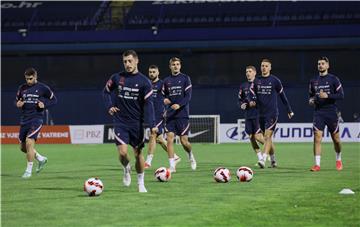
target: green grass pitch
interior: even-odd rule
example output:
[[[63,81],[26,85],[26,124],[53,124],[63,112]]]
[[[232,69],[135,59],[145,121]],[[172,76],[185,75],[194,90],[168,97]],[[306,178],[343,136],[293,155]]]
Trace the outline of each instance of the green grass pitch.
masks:
[[[113,144],[97,145],[37,145],[36,149],[50,160],[43,172],[27,180],[20,179],[26,164],[24,154],[14,145],[1,145],[1,226],[200,226],[327,226],[360,226],[360,143],[343,143],[343,156],[344,170],[339,173],[335,168],[335,155],[331,144],[323,144],[323,153],[320,172],[313,173],[308,170],[313,164],[312,143],[301,144],[276,144],[277,157],[279,169],[260,169],[254,166],[256,157],[249,144],[193,144],[193,150],[198,163],[198,170],[192,171],[184,151],[178,145],[175,150],[182,158],[170,182],[162,183],[155,181],[153,173],[157,167],[169,165],[164,151],[158,146],[153,162],[153,166],[145,172],[145,184],[149,193],[138,193],[136,174],[134,170],[134,159],[131,151],[133,169],[131,186],[127,188],[122,185],[122,169],[118,161],[118,154]],[[100,197],[87,197],[82,190],[86,178],[99,176],[106,188]],[[220,166],[228,167],[232,173],[231,183],[215,183],[212,176],[214,169]],[[236,168],[243,165],[251,167],[255,172],[253,180],[248,183],[237,182],[235,174]],[[355,191],[355,195],[341,195],[337,193],[344,188],[349,188]]]

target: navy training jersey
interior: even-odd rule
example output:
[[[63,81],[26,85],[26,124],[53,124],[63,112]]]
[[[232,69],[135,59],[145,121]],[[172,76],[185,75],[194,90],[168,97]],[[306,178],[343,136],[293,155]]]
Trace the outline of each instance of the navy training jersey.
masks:
[[[176,111],[172,110],[172,109],[168,111],[167,116],[168,119],[173,118],[189,118],[189,103],[191,99],[192,91],[192,86],[191,82],[190,77],[182,73],[175,75],[171,75],[164,79],[162,91],[165,98],[168,98],[171,102],[170,106],[174,104],[179,104],[180,108]]]
[[[115,124],[119,123],[125,125],[134,124],[136,125],[145,123],[147,127],[154,128],[154,112],[152,100],[152,94],[153,92],[150,80],[140,72],[132,74],[126,72],[114,73],[107,82],[103,91],[103,96],[107,111],[112,107],[116,107],[121,110],[113,115],[113,119]],[[110,93],[115,92],[115,97],[113,101]]]
[[[314,98],[315,104],[315,111],[335,111],[337,110],[336,101],[336,100],[340,100],[344,98],[344,94],[342,86],[340,80],[335,75],[329,74],[325,74],[327,75],[321,76],[319,75],[314,78],[310,80],[309,89],[309,98]],[[324,99],[319,97],[320,90],[328,94],[328,98]]]
[[[57,100],[54,94],[48,86],[40,82],[38,82],[31,86],[30,86],[25,83],[20,86],[17,92],[16,97],[16,102],[20,100],[25,102],[21,109],[21,114],[20,123],[21,125],[26,124],[30,122],[35,121],[43,122],[44,110],[45,109],[57,103]],[[45,107],[40,109],[38,106],[39,101],[43,102]]]
[[[247,103],[247,106],[245,110],[245,119],[254,119],[258,117],[258,111],[257,106],[251,107],[249,107],[249,102],[251,101],[255,101],[256,103],[256,96],[254,90],[252,89],[254,85],[253,86],[253,82],[249,81],[246,81],[240,85],[238,96],[239,108],[243,103]]]
[[[259,109],[259,113],[260,117],[271,116],[275,116],[277,117],[279,113],[278,110],[277,97],[279,93],[282,102],[286,108],[288,113],[292,112],[291,107],[284,92],[282,84],[280,80],[274,75],[270,74],[268,77],[258,76],[254,81],[254,85],[255,92],[257,96],[257,104]]]
[[[154,82],[152,82],[152,86],[153,94],[152,93],[154,109],[155,117],[155,123],[159,123],[163,118],[163,115],[165,110],[164,101],[164,97],[162,93],[163,81],[159,79],[158,81]]]

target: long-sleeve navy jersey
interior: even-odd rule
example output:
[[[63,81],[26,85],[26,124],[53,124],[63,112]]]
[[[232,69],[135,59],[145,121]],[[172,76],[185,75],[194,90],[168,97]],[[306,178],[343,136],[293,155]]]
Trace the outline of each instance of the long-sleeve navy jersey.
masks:
[[[158,80],[158,81],[152,83],[152,85],[153,95],[152,93],[154,107],[155,117],[155,123],[159,123],[163,118],[163,115],[165,110],[164,101],[164,97],[162,93],[163,82],[162,80]]]
[[[344,98],[344,94],[342,86],[340,80],[335,75],[329,74],[325,74],[327,75],[321,76],[319,75],[314,78],[310,80],[309,89],[309,98],[313,98],[315,103],[315,111],[329,111],[337,110],[336,101],[336,100],[340,100]],[[321,90],[326,93],[328,94],[328,98],[324,99],[319,97],[319,94]]]
[[[257,96],[257,103],[259,110],[259,117],[272,116],[278,116],[279,112],[278,113],[277,95],[279,94],[282,102],[286,108],[288,113],[293,112],[285,94],[281,81],[274,75],[270,74],[268,77],[258,76],[254,81],[255,87],[254,85],[255,92]]]
[[[170,106],[174,104],[180,105],[179,109],[175,111],[171,110],[168,111],[167,116],[168,119],[174,118],[189,118],[189,103],[191,99],[192,91],[192,86],[191,82],[190,77],[182,73],[175,75],[171,75],[164,79],[164,82],[162,90],[164,97],[169,99],[171,102]]]
[[[126,72],[114,73],[107,82],[103,91],[103,96],[106,107],[108,111],[112,107],[116,107],[120,109],[120,111],[116,112],[113,119],[115,124],[132,125],[136,125],[145,123],[145,126],[152,128],[155,126],[154,119],[154,110],[152,98],[152,94],[153,92],[150,80],[140,72],[132,74]],[[111,93],[115,91],[115,97],[113,101]]]
[[[43,122],[44,109],[51,107],[57,103],[57,98],[48,86],[40,82],[38,82],[31,86],[30,86],[25,83],[20,86],[18,90],[16,95],[16,99],[15,103],[20,100],[24,102],[24,104],[21,109],[21,113],[20,124],[22,125],[36,120],[37,121]],[[39,108],[38,103],[39,101],[43,102],[45,107],[43,108]]]
[[[254,119],[258,117],[258,111],[257,106],[251,107],[249,105],[250,101],[255,101],[256,103],[256,96],[253,88],[254,86],[253,82],[249,81],[248,81],[241,84],[240,87],[238,95],[238,103],[240,108],[242,104],[247,103],[247,106],[245,110],[245,118],[248,119]]]

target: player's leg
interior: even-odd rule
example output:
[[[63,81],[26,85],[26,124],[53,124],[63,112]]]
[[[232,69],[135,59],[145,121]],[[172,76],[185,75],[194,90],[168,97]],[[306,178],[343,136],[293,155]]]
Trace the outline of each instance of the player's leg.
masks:
[[[336,169],[339,170],[339,171],[343,169],[343,166],[341,156],[341,147],[340,136],[339,132],[335,132],[337,133],[332,133],[331,136],[333,141],[335,153],[336,153]]]
[[[256,141],[257,142],[258,142],[263,145],[265,142],[263,134],[260,132],[255,134],[254,133],[254,137]]]
[[[167,120],[165,128],[167,140],[167,150],[169,161],[170,171],[172,172],[176,172],[176,164],[174,156],[174,142],[176,130],[176,121],[177,120],[173,119],[168,121]]]
[[[343,169],[343,166],[341,158],[341,146],[339,130],[339,124],[338,117],[335,111],[333,113],[329,114],[330,115],[326,117],[325,122],[331,134],[332,140],[334,145],[334,149],[336,154],[336,169],[340,171],[341,170]]]
[[[313,149],[315,164],[311,169],[311,171],[318,171],[320,170],[321,154],[321,143],[323,135],[323,131],[317,130],[315,131],[314,132],[314,140]]]
[[[145,164],[144,158],[142,154],[142,148],[140,147],[136,147],[134,148],[135,162],[135,168],[137,173],[138,185],[138,191],[141,192],[147,192],[147,191],[144,184],[144,162]]]
[[[172,132],[167,132],[167,150],[169,161],[170,171],[172,172],[176,172],[176,166],[174,156],[174,140],[175,134]]]
[[[275,147],[273,142],[271,145],[271,148],[269,152],[270,160],[271,164],[270,167],[275,168],[277,167],[277,164],[275,156]]]
[[[260,126],[262,126],[261,128],[264,132],[264,147],[263,160],[258,162],[258,164],[262,169],[263,167],[264,169],[267,158],[270,154],[270,152],[273,147],[273,140],[272,142],[273,131],[275,130],[277,122],[277,117],[275,116],[273,117],[268,117],[260,118]],[[272,160],[271,159],[272,164],[273,162],[276,163],[274,154],[271,155],[273,156],[270,156]]]
[[[26,147],[26,143],[24,142],[20,142],[20,150],[24,153],[26,154],[27,152]]]
[[[160,144],[163,149],[163,150],[167,152],[167,143],[165,139],[163,138],[163,134],[158,134],[157,138],[156,139],[157,143]],[[175,151],[174,150],[174,155],[175,165],[181,161],[181,158],[177,155]]]
[[[19,138],[25,145],[26,154],[27,162],[27,167],[22,177],[26,179],[27,178],[31,177],[32,173],[33,162],[35,158],[35,152],[34,145],[35,147],[35,142],[42,126],[40,122],[38,122],[34,121],[29,124],[21,126],[20,131]],[[24,146],[20,149],[24,150]]]
[[[314,137],[313,150],[315,165],[309,170],[314,171],[320,171],[321,153],[321,142],[323,137],[323,133],[325,126],[325,122],[324,117],[316,113],[314,113],[313,122],[313,129]]]
[[[256,141],[263,145],[265,144],[264,133],[261,132],[261,129],[260,132],[256,133],[255,136]],[[270,157],[275,154],[275,151],[274,144],[273,142],[269,153],[270,155]]]
[[[130,132],[130,138],[129,143],[133,148],[135,159],[135,168],[137,173],[138,187],[138,191],[141,192],[147,192],[147,191],[144,184],[144,162],[145,164],[144,158],[142,152],[144,145],[145,138],[144,137],[144,131],[142,125],[138,128],[134,127],[129,130]]]
[[[257,133],[259,134],[250,134],[249,136],[251,144],[252,147],[256,154],[258,158],[258,161],[261,161],[262,159],[262,153],[259,146],[257,142],[258,140],[262,140],[263,143],[263,137],[261,133]]]
[[[131,182],[131,171],[130,158],[128,154],[128,145],[126,144],[118,144],[117,147],[118,152],[119,156],[119,160],[123,167],[123,184],[126,186],[130,186]]]
[[[188,156],[191,166],[192,170],[196,170],[197,164],[194,155],[193,155],[191,143],[189,142],[188,137],[187,135],[184,135],[180,136],[180,141],[185,151],[187,152]]]
[[[192,170],[196,170],[197,164],[194,155],[192,151],[192,147],[188,139],[188,134],[190,130],[190,126],[189,119],[176,119],[176,134],[180,137],[180,141],[182,145],[184,150],[187,152],[189,161],[190,161],[191,166]]]
[[[261,168],[265,167],[265,163],[267,158],[269,155],[272,145],[273,142],[272,141],[273,130],[267,129],[266,128],[264,135],[264,142],[265,140],[264,147],[263,160],[263,163],[260,162],[259,164],[260,168],[262,164],[264,166]]]
[[[47,157],[43,156],[34,148],[35,155],[35,159],[38,161],[38,165],[36,169],[36,173],[38,173],[44,168],[48,161]]]
[[[264,143],[263,149],[265,148],[265,137],[264,139],[265,132],[265,117],[259,117],[259,126],[263,136],[262,137],[264,140],[264,141],[263,145]],[[263,156],[264,152],[262,155],[262,159],[258,161],[257,165],[261,168],[264,168],[265,166],[265,162],[263,158]]]
[[[27,133],[29,129],[29,126],[25,125],[21,125],[20,127],[19,136],[20,146],[20,150],[25,153],[27,160],[27,150],[26,143]],[[28,163],[27,161],[27,166],[25,172],[22,176],[23,178],[27,178],[31,177],[32,167],[32,163]],[[30,171],[27,171],[28,167]]]
[[[115,143],[117,147],[119,158],[119,160],[123,167],[123,184],[126,186],[130,186],[131,182],[131,171],[130,158],[128,154],[129,133],[126,129],[125,127],[117,126],[115,126],[114,129],[115,139]]]
[[[151,163],[153,158],[156,146],[157,134],[158,133],[150,132],[149,139],[148,148],[148,152],[145,164],[145,168],[147,168],[151,167]]]
[[[273,133],[276,127],[277,121],[277,117],[271,117],[267,119],[266,123],[267,129],[272,131],[271,134],[271,139],[270,137],[271,142],[271,146],[268,154],[270,158],[270,163],[271,161],[270,167],[275,168],[277,167],[277,164],[275,156],[275,147],[272,138]],[[264,161],[266,161],[266,157],[265,156]]]
[[[32,173],[33,163],[35,156],[34,148],[35,142],[35,140],[31,138],[26,138],[25,145],[26,146],[26,150],[27,166],[25,171],[22,177],[24,178],[28,178],[31,177]]]
[[[158,130],[157,134],[156,141],[161,146],[163,150],[167,152],[167,143],[163,136],[165,127],[164,126],[164,120],[161,120],[160,123],[157,124]]]
[[[259,122],[257,118],[253,119],[246,119],[245,122],[245,131],[249,136],[250,142],[253,149],[257,155],[258,159],[258,161],[261,161],[262,159],[262,154],[259,146],[257,142],[258,140],[263,144],[264,142],[262,134],[260,133],[261,131],[259,124]]]

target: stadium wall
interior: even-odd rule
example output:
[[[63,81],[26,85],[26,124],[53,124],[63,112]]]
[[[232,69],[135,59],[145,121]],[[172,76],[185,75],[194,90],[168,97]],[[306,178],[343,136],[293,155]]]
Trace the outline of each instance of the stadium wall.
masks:
[[[43,126],[39,134],[37,143],[42,144],[94,144],[113,143],[115,140],[115,135],[112,126],[104,125],[60,125],[58,126]],[[279,123],[274,133],[274,141],[291,143],[298,142],[312,142],[313,140],[312,123]],[[228,143],[249,142],[248,138],[243,128],[239,128],[237,124],[220,124],[219,137],[219,143]],[[340,134],[342,142],[360,142],[360,123],[344,123],[340,125]],[[18,138],[19,126],[1,126],[1,144],[18,144],[19,142]],[[330,134],[326,129],[325,132],[323,142],[331,142]],[[197,132],[193,130],[192,134],[196,136],[190,138],[194,142],[196,143],[196,137]]]

